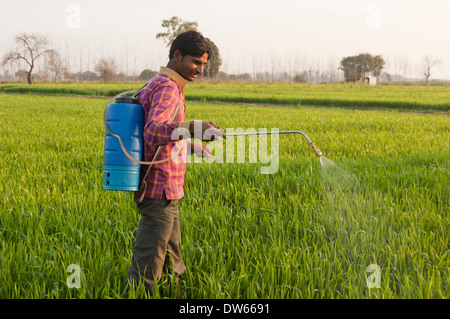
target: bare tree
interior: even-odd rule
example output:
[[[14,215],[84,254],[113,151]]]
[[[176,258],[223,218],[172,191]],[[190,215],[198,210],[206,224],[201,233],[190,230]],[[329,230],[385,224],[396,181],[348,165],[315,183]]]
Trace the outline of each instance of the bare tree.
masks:
[[[6,69],[4,73],[4,78],[8,81],[13,81],[14,79],[13,74],[10,72],[11,71]]]
[[[98,62],[95,68],[96,71],[100,74],[100,78],[104,81],[111,81],[113,80],[116,73],[117,66],[116,62],[114,58],[103,58],[98,61]]]
[[[308,61],[307,59],[306,64],[307,69],[306,69],[308,76],[308,83],[312,83],[312,79],[313,65],[313,59],[312,57],[308,57]]]
[[[330,82],[336,81],[335,73],[337,72],[338,68],[338,64],[337,59],[335,54],[333,54],[328,57],[327,65],[328,77]]]
[[[48,68],[51,72],[52,81],[55,82],[58,76],[64,74],[64,73],[67,69],[64,64],[62,59],[58,52],[54,51],[52,53],[48,55],[47,60],[47,64]]]
[[[428,82],[431,75],[431,69],[436,66],[438,66],[443,62],[439,59],[435,58],[431,56],[424,56],[422,62],[422,70],[426,80],[426,84],[428,85]]]
[[[317,56],[316,61],[316,83],[318,83],[322,80],[320,80],[321,67],[322,63],[319,57],[320,56]]]
[[[19,79],[19,81],[22,81],[26,79],[27,75],[27,70],[21,69],[19,69],[15,74]]]
[[[10,50],[10,52],[4,55],[1,64],[4,66],[10,62],[16,62],[22,60],[28,64],[29,68],[27,72],[27,80],[28,84],[33,84],[33,78],[32,74],[34,67],[35,69],[37,59],[42,56],[46,56],[52,53],[54,50],[49,48],[49,41],[47,37],[42,35],[36,34],[28,34],[24,33],[19,35],[15,37],[16,46],[16,50]]]
[[[82,82],[83,82],[83,75],[82,77],[83,71],[83,47],[82,43],[84,42],[81,42],[80,47],[80,70],[79,72],[80,76],[79,81]]]

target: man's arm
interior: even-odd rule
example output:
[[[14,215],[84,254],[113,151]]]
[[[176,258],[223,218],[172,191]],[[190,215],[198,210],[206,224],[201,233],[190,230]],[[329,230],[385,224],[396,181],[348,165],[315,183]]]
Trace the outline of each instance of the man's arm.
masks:
[[[169,82],[159,86],[154,94],[152,99],[147,121],[144,127],[144,140],[148,143],[157,146],[166,145],[174,141],[171,136],[176,129],[185,129],[184,132],[189,132],[190,136],[205,141],[210,141],[220,137],[227,138],[223,130],[218,128],[214,122],[202,121],[171,121],[179,102],[179,95],[177,86]],[[182,139],[187,137],[182,130],[178,130],[180,134],[177,140]]]
[[[150,102],[151,106],[148,115],[147,120],[144,126],[144,139],[146,143],[156,146],[166,145],[172,142],[171,138],[173,131],[177,129],[182,122],[177,122],[172,120],[180,101],[178,89],[176,85],[169,82],[161,84],[156,90]]]

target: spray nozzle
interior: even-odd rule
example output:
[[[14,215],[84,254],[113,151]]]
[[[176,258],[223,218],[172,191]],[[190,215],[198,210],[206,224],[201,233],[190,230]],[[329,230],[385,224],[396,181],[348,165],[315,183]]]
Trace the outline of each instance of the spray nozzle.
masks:
[[[321,151],[317,148],[313,142],[312,143],[311,141],[310,146],[313,148],[314,152],[319,158],[323,156]]]

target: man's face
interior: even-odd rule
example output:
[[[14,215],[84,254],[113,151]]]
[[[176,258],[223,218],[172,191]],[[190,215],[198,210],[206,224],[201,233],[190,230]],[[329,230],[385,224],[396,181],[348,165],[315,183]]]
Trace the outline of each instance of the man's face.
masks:
[[[176,70],[182,77],[188,81],[194,81],[198,75],[203,73],[203,69],[208,60],[208,54],[206,53],[200,57],[195,57],[188,55],[182,56],[179,51],[175,52],[174,56],[176,63]]]

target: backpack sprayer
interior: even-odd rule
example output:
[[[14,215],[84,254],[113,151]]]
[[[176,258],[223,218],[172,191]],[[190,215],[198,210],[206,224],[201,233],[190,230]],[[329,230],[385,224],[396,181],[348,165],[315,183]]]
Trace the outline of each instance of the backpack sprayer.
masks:
[[[161,148],[158,148],[152,161],[148,162],[142,161],[143,143],[143,133],[145,117],[145,113],[137,97],[144,87],[137,91],[134,90],[122,92],[109,100],[104,110],[103,118],[105,129],[104,162],[103,171],[103,190],[130,191],[138,191],[139,187],[140,171],[141,165],[152,165],[166,162],[172,159],[176,154],[169,158],[157,161],[155,160],[159,153]],[[323,155],[306,134],[300,131],[272,131],[270,132],[260,132],[230,133],[225,135],[230,136],[254,135],[271,134],[290,134],[295,133],[300,134],[305,137],[313,151],[319,158]],[[178,114],[179,104],[173,118],[174,122]],[[133,95],[129,97],[125,94],[137,92]]]

